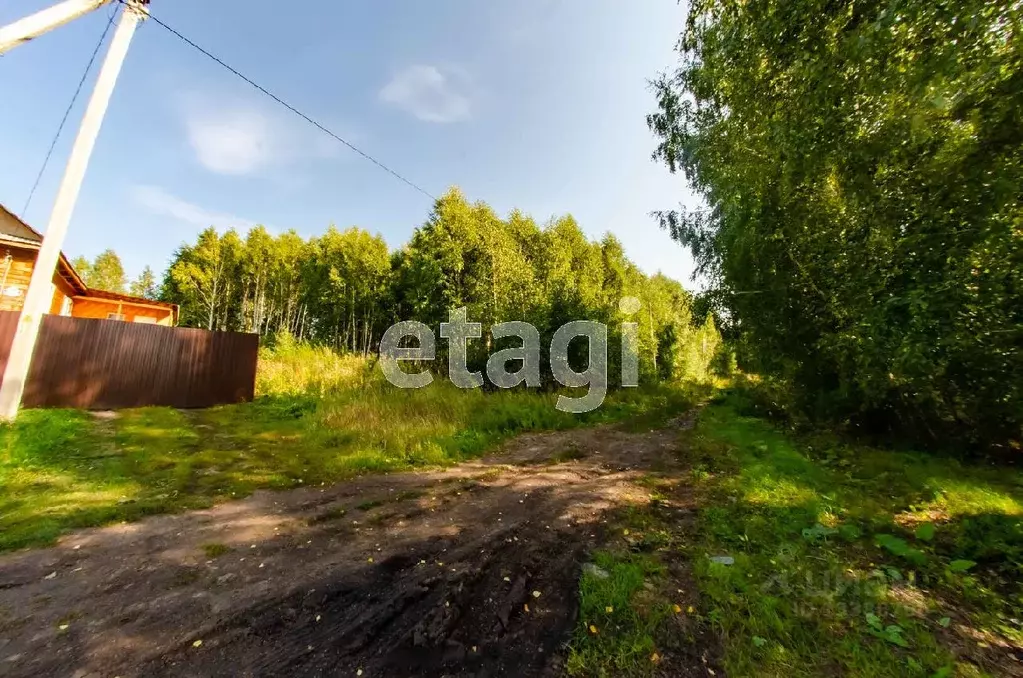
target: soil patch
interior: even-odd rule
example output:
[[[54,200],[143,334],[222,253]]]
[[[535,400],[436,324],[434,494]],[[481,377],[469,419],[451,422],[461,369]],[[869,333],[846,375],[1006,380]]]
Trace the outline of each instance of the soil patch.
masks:
[[[650,504],[650,484],[639,482],[650,472],[676,471],[680,430],[692,425],[684,416],[662,430],[636,433],[610,427],[520,436],[487,460],[433,472],[370,476],[335,486],[264,493],[207,510],[75,533],[51,548],[0,557],[0,676],[132,676],[553,676],[561,673],[565,646],[576,623],[578,578],[589,551],[604,542],[603,527],[611,512],[632,504]],[[678,647],[678,661],[707,656],[701,648]],[[679,580],[688,577],[682,563],[672,573]],[[675,511],[689,511],[683,500]]]

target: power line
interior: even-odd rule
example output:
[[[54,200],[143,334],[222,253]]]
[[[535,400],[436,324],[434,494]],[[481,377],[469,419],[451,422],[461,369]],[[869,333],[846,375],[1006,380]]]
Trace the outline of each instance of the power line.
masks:
[[[21,213],[21,217],[25,218],[28,208],[39,185],[43,175],[64,127],[82,89],[89,73],[112,25],[116,12],[112,12],[100,38],[90,58],[68,106],[65,112],[29,193]]]
[[[320,130],[346,146],[350,149],[409,186],[433,200],[438,200],[435,196],[362,150],[358,148],[329,129],[257,83],[170,26],[149,13],[149,18],[184,42],[244,81]],[[126,0],[119,0],[122,4],[126,4]]]

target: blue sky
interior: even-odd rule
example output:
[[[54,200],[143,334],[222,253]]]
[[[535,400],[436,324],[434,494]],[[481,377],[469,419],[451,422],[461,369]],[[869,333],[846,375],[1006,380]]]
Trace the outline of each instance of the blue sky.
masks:
[[[594,238],[610,230],[621,239],[630,257],[649,273],[659,270],[690,285],[691,259],[648,215],[651,210],[695,203],[683,180],[649,159],[655,144],[643,118],[654,106],[646,81],[674,64],[673,49],[685,12],[674,0],[469,0],[282,3],[278,0],[152,0],[153,14],[436,196],[453,184],[504,213],[516,207],[541,220],[570,212]],[[131,276],[148,264],[161,273],[174,248],[206,226],[246,228],[256,222],[278,231],[294,228],[305,237],[321,233],[329,224],[362,226],[399,247],[427,217],[432,202],[275,103],[149,21],[136,33],[97,143],[63,250],[71,257],[115,248]],[[11,51],[0,60],[0,201],[19,215],[43,156],[114,4]],[[25,219],[43,231],[91,81],[90,76]],[[52,4],[55,0],[23,0],[0,3],[0,25]]]

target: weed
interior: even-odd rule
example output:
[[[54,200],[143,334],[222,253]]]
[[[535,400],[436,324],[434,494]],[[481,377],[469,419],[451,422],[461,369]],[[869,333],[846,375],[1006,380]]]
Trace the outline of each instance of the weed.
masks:
[[[609,519],[609,529],[614,536],[608,548],[592,555],[593,563],[583,568],[579,586],[580,609],[578,626],[573,636],[566,665],[567,673],[572,676],[624,676],[668,675],[660,671],[663,657],[678,648],[682,636],[692,639],[700,623],[692,618],[684,625],[676,623],[684,612],[676,599],[681,585],[691,589],[688,582],[676,581],[677,570],[669,574],[668,562],[681,546],[682,540],[671,514],[662,511],[656,501],[648,505],[635,505],[618,509]],[[664,478],[646,477],[648,483],[665,484]]]
[[[918,566],[923,566],[926,562],[926,556],[924,552],[919,549],[909,546],[906,540],[887,534],[878,534],[874,536],[876,544],[884,548],[895,555],[905,559],[911,563]]]
[[[256,391],[257,395],[289,395],[293,396],[306,395],[322,396],[347,388],[357,388],[367,379],[371,377],[371,364],[360,356],[340,355],[326,347],[318,347],[292,341],[283,343],[272,349],[263,348],[260,352],[257,372]]]
[[[209,559],[214,559],[227,554],[232,550],[229,546],[221,543],[207,543],[202,545],[202,549],[205,555]]]

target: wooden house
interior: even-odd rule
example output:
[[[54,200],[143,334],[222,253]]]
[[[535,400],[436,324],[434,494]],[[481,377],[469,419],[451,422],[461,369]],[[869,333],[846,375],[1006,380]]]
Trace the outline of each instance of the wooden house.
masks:
[[[177,305],[88,287],[62,252],[53,279],[53,297],[50,314],[75,317],[107,319],[172,326],[176,325],[178,317]],[[41,235],[0,204],[0,310],[20,311],[22,307],[42,239]]]

